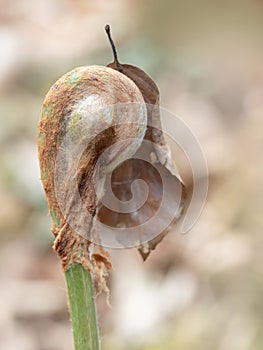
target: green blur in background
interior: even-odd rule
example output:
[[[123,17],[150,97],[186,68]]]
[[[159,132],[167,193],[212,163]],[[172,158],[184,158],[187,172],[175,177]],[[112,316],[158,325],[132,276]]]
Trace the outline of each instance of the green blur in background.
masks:
[[[191,350],[263,350],[263,235],[263,164],[262,160],[263,142],[263,4],[262,0],[198,1],[117,0],[113,1],[70,0],[24,1],[15,2],[0,0],[0,113],[1,117],[0,140],[0,298],[1,302],[0,323],[0,348],[26,350],[68,350],[73,349],[64,278],[59,261],[52,249],[53,238],[50,229],[50,219],[40,180],[37,157],[37,124],[42,102],[48,89],[61,75],[77,66],[97,64],[105,65],[112,61],[112,55],[104,30],[105,24],[110,23],[121,62],[133,64],[145,70],[157,82],[161,95],[161,106],[180,116],[198,137],[208,162],[210,178],[209,194],[204,212],[195,226],[187,235],[181,236],[174,231],[167,236],[145,264],[135,250],[111,251],[114,269],[110,274],[111,308],[107,306],[105,294],[97,298],[97,303],[103,350]],[[176,154],[173,148],[175,161],[186,183],[191,184],[191,172],[188,164]]]

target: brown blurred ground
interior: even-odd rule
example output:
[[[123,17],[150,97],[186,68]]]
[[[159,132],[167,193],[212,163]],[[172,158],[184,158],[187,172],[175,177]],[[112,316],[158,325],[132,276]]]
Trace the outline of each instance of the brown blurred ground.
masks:
[[[263,258],[262,217],[263,199],[262,173],[263,129],[263,2],[258,0],[218,2],[204,1],[101,1],[24,1],[14,2],[0,0],[0,114],[1,118],[0,139],[0,205],[0,348],[10,350],[73,350],[64,280],[59,261],[51,249],[52,238],[45,200],[39,178],[36,143],[37,124],[41,103],[49,87],[60,75],[74,67],[87,64],[105,64],[113,60],[103,29],[106,22],[111,24],[121,60],[141,67],[153,77],[160,88],[162,106],[181,116],[200,140],[208,161],[210,176],[210,188],[206,207],[199,221],[189,234],[181,236],[171,232],[145,265],[135,251],[112,251],[114,269],[111,274],[112,308],[107,307],[103,295],[98,301],[103,350],[127,350],[191,349],[200,350],[261,350],[263,346]],[[182,166],[183,178],[188,176],[187,170]]]

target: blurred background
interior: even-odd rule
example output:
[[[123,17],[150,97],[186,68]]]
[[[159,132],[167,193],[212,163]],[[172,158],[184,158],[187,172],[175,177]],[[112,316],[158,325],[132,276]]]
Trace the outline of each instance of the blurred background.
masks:
[[[105,23],[111,25],[121,62],[133,64],[143,69],[155,80],[161,91],[161,106],[182,117],[200,141],[208,162],[210,177],[209,195],[203,213],[195,227],[186,235],[182,236],[172,231],[144,264],[136,250],[111,251],[114,269],[110,274],[111,308],[107,306],[104,294],[97,299],[103,350],[172,350],[176,349],[215,350],[263,350],[263,235],[263,188],[262,184],[263,170],[262,156],[263,146],[263,2],[259,0],[200,1],[180,0],[126,0],[104,1],[81,0],[11,1],[0,0],[0,114],[1,118],[0,139],[0,308],[0,348],[10,350],[74,350],[67,304],[65,283],[59,260],[52,250],[53,237],[50,231],[50,220],[40,180],[37,158],[37,125],[41,104],[48,89],[61,75],[77,66],[95,64],[104,65],[112,61],[112,54],[104,30]]]

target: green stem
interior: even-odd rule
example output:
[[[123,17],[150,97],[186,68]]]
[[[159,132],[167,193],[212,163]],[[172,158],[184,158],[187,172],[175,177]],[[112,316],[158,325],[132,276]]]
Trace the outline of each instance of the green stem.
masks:
[[[71,319],[75,346],[75,350],[99,350],[100,348],[98,329],[95,304],[91,277],[90,272],[84,269],[82,265],[78,263],[74,263],[65,274],[67,283],[70,306]]]

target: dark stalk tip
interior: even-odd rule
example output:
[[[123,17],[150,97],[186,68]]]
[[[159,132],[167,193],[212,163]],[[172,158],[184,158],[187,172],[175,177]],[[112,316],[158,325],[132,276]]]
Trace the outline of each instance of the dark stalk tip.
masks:
[[[109,36],[110,34],[110,26],[108,24],[105,26],[105,30]]]

